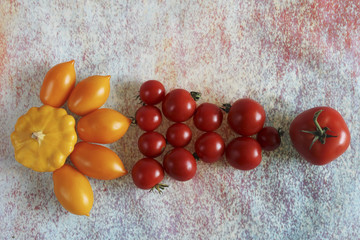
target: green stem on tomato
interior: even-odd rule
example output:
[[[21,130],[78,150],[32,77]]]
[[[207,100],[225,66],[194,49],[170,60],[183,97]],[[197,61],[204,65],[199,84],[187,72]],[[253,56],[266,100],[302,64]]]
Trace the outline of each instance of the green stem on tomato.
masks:
[[[195,152],[192,154],[196,161],[199,161],[200,159],[200,158],[196,152]]]
[[[222,109],[224,112],[229,113],[229,112],[231,108],[231,104],[230,103],[226,103],[222,105],[223,106],[219,108]]]
[[[153,187],[150,189],[150,193],[151,192],[155,189],[157,190],[159,194],[160,194],[164,193],[162,192],[166,187],[170,187],[168,186],[170,185],[159,183],[157,184]]]
[[[318,122],[318,118],[321,113],[324,110],[320,110],[314,113],[313,120],[316,127],[316,131],[301,130],[302,132],[307,133],[314,135],[314,137],[310,146],[309,149],[310,150],[316,141],[318,141],[322,144],[325,144],[326,142],[326,138],[333,137],[338,137],[336,136],[327,134],[326,132],[330,129],[327,127],[322,128]]]
[[[190,94],[192,98],[196,101],[198,101],[200,99],[201,95],[201,93],[199,92],[191,91]]]

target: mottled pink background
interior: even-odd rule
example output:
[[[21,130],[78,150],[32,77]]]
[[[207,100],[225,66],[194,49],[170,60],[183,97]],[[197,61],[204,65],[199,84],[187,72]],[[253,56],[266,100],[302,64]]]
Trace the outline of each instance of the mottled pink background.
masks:
[[[360,239],[360,163],[359,159],[360,71],[360,4],[358,0],[268,1],[170,1],[89,1],[16,1],[2,0],[0,7],[0,186],[0,234],[2,239],[219,239]],[[163,82],[167,90],[177,87],[201,91],[203,96],[200,102],[225,103],[244,97],[251,97],[263,105],[267,114],[266,124],[287,130],[292,119],[303,110],[320,105],[328,105],[338,110],[348,124],[352,137],[350,148],[337,160],[326,166],[313,166],[301,159],[291,146],[288,134],[284,134],[282,146],[275,152],[263,154],[263,161],[257,169],[247,172],[235,170],[223,159],[212,165],[199,162],[197,175],[190,181],[184,183],[172,181],[167,175],[163,181],[171,185],[162,196],[135,188],[130,175],[111,181],[90,180],[94,193],[95,202],[90,217],[72,215],[64,210],[54,196],[51,173],[37,173],[27,169],[15,161],[10,139],[17,118],[33,106],[40,106],[39,90],[46,72],[55,64],[74,59],[78,81],[94,74],[111,75],[111,94],[105,106],[113,108],[131,117],[139,106],[134,100],[141,83],[149,79],[157,79]],[[141,156],[135,143],[142,131],[132,126],[126,136],[109,147],[118,153],[129,171]],[[235,136],[225,122],[218,132],[229,142]],[[170,123],[165,121],[160,129],[163,134]],[[201,133],[194,129],[194,140]],[[187,148],[193,152],[193,143]]]

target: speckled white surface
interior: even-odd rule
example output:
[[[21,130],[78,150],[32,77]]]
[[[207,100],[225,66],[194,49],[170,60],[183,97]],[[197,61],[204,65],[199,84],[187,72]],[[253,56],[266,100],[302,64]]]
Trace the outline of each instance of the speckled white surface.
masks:
[[[360,31],[359,24],[360,4],[358,0],[300,1],[283,0],[269,1],[180,1],[89,1],[4,1],[0,5],[0,109],[0,225],[1,239],[263,239],[358,239],[360,234],[360,163],[359,159],[360,71]],[[262,164],[254,170],[246,172],[235,170],[223,160],[211,165],[199,162],[197,175],[190,181],[183,183],[173,181],[167,175],[164,180],[171,187],[162,195],[136,189],[129,175],[113,181],[90,180],[94,193],[94,205],[89,217],[75,216],[65,211],[54,197],[51,174],[34,172],[23,167],[15,161],[10,136],[17,118],[33,106],[40,106],[39,91],[44,76],[52,65],[75,59],[77,81],[96,74],[111,75],[111,93],[106,105],[131,117],[139,106],[133,101],[141,83],[149,79],[157,79],[163,82],[167,90],[177,87],[201,91],[203,96],[200,102],[225,103],[244,97],[251,97],[263,105],[267,114],[266,124],[287,130],[292,119],[303,110],[320,105],[327,105],[338,110],[348,124],[352,137],[350,148],[339,159],[323,167],[313,166],[301,159],[291,146],[288,134],[284,135],[282,145],[276,152],[263,154]],[[129,171],[141,156],[135,144],[142,131],[133,126],[122,140],[108,146],[117,152]],[[229,142],[235,136],[225,122],[218,132]],[[199,133],[189,121],[195,136],[189,150],[193,151],[193,143]],[[170,122],[164,122],[159,130],[164,134]]]

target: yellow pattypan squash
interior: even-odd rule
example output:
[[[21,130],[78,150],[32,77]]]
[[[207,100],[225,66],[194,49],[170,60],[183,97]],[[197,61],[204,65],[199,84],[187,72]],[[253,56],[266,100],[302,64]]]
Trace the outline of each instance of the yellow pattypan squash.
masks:
[[[63,166],[67,158],[73,150],[77,140],[77,135],[75,129],[75,120],[72,116],[67,114],[66,110],[59,108],[55,108],[48,105],[44,105],[41,107],[33,107],[24,115],[19,118],[15,126],[15,130],[11,135],[11,139],[15,152],[15,159],[24,166],[39,172],[51,172]]]

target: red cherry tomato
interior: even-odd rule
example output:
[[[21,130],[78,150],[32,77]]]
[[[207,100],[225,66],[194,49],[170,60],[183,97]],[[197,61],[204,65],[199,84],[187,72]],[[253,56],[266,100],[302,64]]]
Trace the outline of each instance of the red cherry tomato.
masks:
[[[163,168],[159,162],[154,159],[150,158],[143,158],[136,162],[132,169],[132,178],[134,183],[138,188],[143,189],[150,189],[161,183],[160,182],[163,180],[164,175],[164,171]]]
[[[276,149],[280,146],[281,140],[281,138],[278,130],[273,127],[264,127],[264,128],[260,130],[257,134],[256,139],[261,146],[263,150],[270,151],[272,151]]]
[[[149,105],[147,105],[139,108],[136,113],[135,117],[137,125],[143,130],[146,131],[152,131],[154,130],[161,124],[162,120],[162,116],[161,112],[157,107]]]
[[[303,112],[292,121],[289,131],[291,140],[294,147],[300,154],[304,158],[309,162],[316,165],[324,165],[334,160],[344,153],[350,144],[350,132],[342,116],[336,110],[329,107],[316,107]]]
[[[154,105],[160,103],[163,99],[165,95],[165,89],[163,85],[163,84],[156,80],[148,80],[141,85],[140,90],[140,99],[146,104],[150,105]]]
[[[193,178],[196,172],[197,168],[196,160],[190,152],[183,148],[174,148],[174,149],[168,152],[164,157],[163,166],[168,175],[176,180],[181,181],[185,181],[189,180]]]
[[[142,134],[138,140],[138,147],[141,153],[147,157],[153,158],[158,156],[161,155],[164,150],[166,146],[166,141],[164,137],[160,133],[156,132],[147,132],[143,134]]]
[[[198,106],[194,114],[193,118],[194,124],[199,130],[209,132],[214,131],[219,128],[222,123],[223,118],[223,114],[220,108],[214,104],[210,103],[202,103],[202,104]]]
[[[208,132],[203,134],[199,137],[195,143],[195,151],[197,155],[201,160],[205,162],[212,163],[219,160],[222,156],[224,154],[225,148],[224,140],[223,139],[218,133],[214,132]]]
[[[266,117],[265,112],[262,106],[257,102],[251,99],[244,98],[246,99],[240,99],[233,103],[228,114],[228,122],[231,128],[237,133],[244,136],[250,136],[255,134],[260,131],[263,127]]]
[[[262,158],[261,151],[261,146],[257,141],[252,138],[248,137],[239,137],[234,139],[227,145],[226,150],[226,158],[230,165],[237,169],[244,170],[250,170],[256,168],[260,163]]]
[[[162,111],[165,117],[171,121],[178,122],[183,122],[191,118],[193,115],[196,108],[196,103],[189,92],[183,89],[176,89],[171,91],[165,96],[165,97],[162,103]]]
[[[184,147],[191,141],[192,137],[192,132],[191,130],[186,124],[182,123],[174,123],[174,124],[170,126],[167,130],[166,135],[166,139],[168,142],[170,144],[175,147]]]

